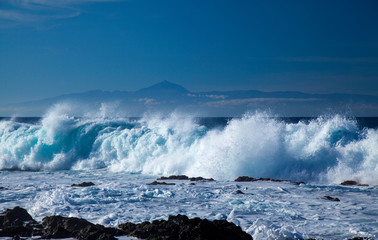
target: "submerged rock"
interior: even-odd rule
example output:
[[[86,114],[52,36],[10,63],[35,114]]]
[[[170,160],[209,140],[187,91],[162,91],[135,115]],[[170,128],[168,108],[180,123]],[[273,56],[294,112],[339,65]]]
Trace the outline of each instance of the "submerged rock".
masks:
[[[87,187],[96,185],[92,182],[83,182],[79,184],[72,184],[71,187]]]
[[[149,185],[175,185],[175,183],[172,183],[160,182],[155,181],[151,183],[146,184]]]
[[[128,235],[149,240],[161,240],[165,239],[180,240],[191,240],[195,239],[208,240],[214,239],[221,240],[231,240],[235,239],[246,240],[252,240],[252,236],[245,232],[238,226],[224,220],[217,220],[211,221],[199,218],[189,219],[187,216],[181,215],[171,216],[167,220],[153,221],[152,223],[148,222],[144,222],[139,224],[128,223],[120,224],[119,227]]]
[[[238,182],[248,182],[263,181],[280,182],[287,182],[297,184],[295,185],[306,184],[303,182],[296,182],[288,180],[273,179],[267,178],[261,178],[257,179],[252,177],[244,176],[240,176],[233,181]]]
[[[325,196],[321,198],[332,201],[335,201],[339,202],[340,201],[339,198],[334,198],[330,196]]]

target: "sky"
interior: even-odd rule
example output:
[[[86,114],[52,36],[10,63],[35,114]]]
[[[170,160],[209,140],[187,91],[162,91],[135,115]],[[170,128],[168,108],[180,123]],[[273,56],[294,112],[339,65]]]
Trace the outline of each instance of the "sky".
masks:
[[[173,0],[0,0],[0,104],[5,104],[40,99],[65,94],[99,89],[108,90],[134,91],[165,80],[179,84],[191,91],[232,90],[253,89],[265,91],[300,91],[308,93],[349,93],[378,95],[378,0],[239,0],[235,1]]]

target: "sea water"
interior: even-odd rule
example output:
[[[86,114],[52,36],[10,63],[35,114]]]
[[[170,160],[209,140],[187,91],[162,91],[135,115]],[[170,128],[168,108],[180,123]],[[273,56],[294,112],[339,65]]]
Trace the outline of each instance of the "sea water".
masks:
[[[79,118],[70,115],[64,107],[55,107],[42,118],[9,119],[5,118],[0,121],[0,187],[0,211],[20,205],[39,221],[45,216],[56,215],[80,217],[92,222],[114,227],[126,221],[136,223],[161,219],[167,219],[169,215],[184,214],[190,217],[213,219],[224,219],[234,223],[257,239],[344,239],[357,236],[378,238],[378,151],[378,132],[375,119],[356,119],[335,115],[310,118],[282,119],[263,113],[248,113],[240,118],[197,118],[175,113],[164,116],[153,114],[138,118],[130,118],[89,115]],[[196,182],[193,186],[190,181],[167,180],[177,185],[159,186],[146,185],[158,177],[183,174],[193,177],[199,176],[217,179],[213,182]],[[299,185],[289,182],[234,182],[235,178],[241,175],[306,182]],[[353,180],[370,186],[340,186],[341,181]],[[70,185],[90,180],[95,186],[81,188]],[[339,197],[339,202],[327,200],[323,196]],[[238,189],[245,194],[235,194]]]

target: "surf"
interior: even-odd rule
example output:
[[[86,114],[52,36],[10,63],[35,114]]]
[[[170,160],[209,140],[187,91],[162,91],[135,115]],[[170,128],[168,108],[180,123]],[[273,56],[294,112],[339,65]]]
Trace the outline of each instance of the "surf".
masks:
[[[113,172],[137,173],[153,175],[163,175],[184,174],[190,176],[198,176],[209,177],[221,180],[232,180],[242,175],[318,183],[332,184],[351,179],[368,184],[378,184],[378,130],[373,128],[361,128],[356,120],[339,115],[322,116],[290,123],[265,112],[245,113],[242,118],[231,118],[223,125],[209,127],[199,122],[192,116],[174,112],[168,115],[148,114],[141,118],[113,117],[102,110],[97,114],[89,113],[80,118],[73,116],[68,105],[57,105],[48,111],[40,121],[31,123],[18,122],[13,119],[0,121],[0,170],[45,171],[98,169],[103,168]]]

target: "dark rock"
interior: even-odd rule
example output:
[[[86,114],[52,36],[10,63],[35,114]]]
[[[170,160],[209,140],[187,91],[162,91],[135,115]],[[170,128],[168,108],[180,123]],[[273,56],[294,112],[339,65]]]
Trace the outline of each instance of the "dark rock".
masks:
[[[367,184],[359,184],[356,186],[370,186]]]
[[[42,223],[44,228],[42,238],[66,238],[73,237],[79,239],[85,240],[106,239],[115,239],[114,236],[117,235],[124,235],[124,232],[118,229],[111,228],[107,228],[101,225],[96,225],[89,222],[83,219],[70,217],[54,216],[50,216],[43,218]]]
[[[246,182],[257,181],[257,179],[246,176],[239,176],[238,178],[233,181],[240,182]]]
[[[83,182],[79,184],[72,184],[71,187],[87,187],[96,185],[92,182]]]
[[[172,183],[160,182],[155,181],[151,183],[146,184],[149,185],[175,185],[175,183]]]
[[[193,177],[188,179],[191,181],[216,181],[212,178],[209,178],[197,177]]]
[[[337,201],[337,202],[341,201],[337,198],[334,198],[330,196],[325,196],[321,198],[332,201]]]
[[[0,186],[0,190],[7,190],[7,188]]]
[[[374,240],[372,238],[368,237],[356,237],[352,238],[347,240]]]
[[[3,227],[5,228],[0,231],[0,237],[14,237],[12,238],[21,237],[31,237],[33,232],[32,229],[22,226],[11,226],[9,227]]]
[[[350,186],[357,185],[358,183],[357,182],[352,180],[347,180],[349,181],[345,181],[341,183],[341,185]]]
[[[189,178],[188,176],[184,175],[172,175],[168,177],[161,176],[163,177],[161,177],[156,180],[182,180],[199,181],[215,181],[215,180],[211,178],[195,177]]]
[[[17,206],[12,209],[8,209],[4,212],[3,213],[0,219],[0,227],[2,227],[23,226],[29,224],[37,224],[37,222],[30,216],[26,210],[20,207]]]
[[[40,225],[30,216],[26,210],[17,206],[12,209],[8,209],[0,215],[0,228],[2,229],[0,232],[0,236],[5,237],[3,236],[13,237],[17,236],[26,237],[30,237],[32,236],[41,229],[41,225]]]
[[[248,182],[263,181],[280,182],[287,182],[297,184],[295,185],[306,184],[303,182],[295,182],[288,180],[273,179],[267,178],[261,178],[257,179],[252,177],[244,176],[239,176],[238,178],[233,181],[240,182]]]
[[[238,190],[234,193],[237,194],[243,194],[245,193],[240,190]]]
[[[156,180],[187,180],[189,179],[188,176],[184,175],[172,175],[168,177],[161,176],[163,177],[161,177]]]
[[[205,219],[203,220],[199,218],[190,219],[186,216],[180,215],[175,216],[170,216],[167,221],[163,220],[159,221],[153,221],[152,223],[144,222],[139,224],[125,223],[118,226],[127,234],[139,238],[150,240],[166,239],[175,240],[190,240],[195,239],[208,240],[212,239],[223,240],[231,240],[235,239],[246,240],[252,240],[252,237],[246,233],[239,227],[232,223],[222,220],[218,220],[210,221]]]
[[[189,185],[195,185],[195,183],[189,183]]]

